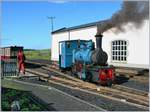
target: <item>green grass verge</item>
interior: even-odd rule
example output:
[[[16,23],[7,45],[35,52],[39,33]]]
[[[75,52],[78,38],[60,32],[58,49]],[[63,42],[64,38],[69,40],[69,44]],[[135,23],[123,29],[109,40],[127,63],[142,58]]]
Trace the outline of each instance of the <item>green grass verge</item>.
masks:
[[[50,60],[51,58],[51,54],[50,49],[46,49],[42,50],[24,50],[24,52],[27,60],[28,59],[39,59]]]

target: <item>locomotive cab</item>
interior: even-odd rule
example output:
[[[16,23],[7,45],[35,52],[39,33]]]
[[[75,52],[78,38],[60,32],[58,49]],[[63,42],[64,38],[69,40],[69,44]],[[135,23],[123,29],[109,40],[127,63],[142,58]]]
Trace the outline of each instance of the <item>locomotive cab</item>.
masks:
[[[71,70],[71,68],[73,64],[73,58],[74,60],[73,54],[74,50],[80,49],[84,43],[89,42],[85,40],[68,40],[66,41],[60,41],[59,44],[59,68],[63,70]]]

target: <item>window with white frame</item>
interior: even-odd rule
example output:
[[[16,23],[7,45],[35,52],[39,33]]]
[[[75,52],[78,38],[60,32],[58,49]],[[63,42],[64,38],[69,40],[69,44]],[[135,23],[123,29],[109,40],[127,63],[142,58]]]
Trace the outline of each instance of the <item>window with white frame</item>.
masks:
[[[116,40],[112,41],[112,61],[121,62],[126,62],[127,60],[127,41],[123,40]]]

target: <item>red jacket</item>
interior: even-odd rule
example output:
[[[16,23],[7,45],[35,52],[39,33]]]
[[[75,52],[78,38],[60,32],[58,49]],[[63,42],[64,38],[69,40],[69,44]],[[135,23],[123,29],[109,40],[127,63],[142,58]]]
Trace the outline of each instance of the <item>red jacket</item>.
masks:
[[[24,63],[25,59],[25,56],[23,52],[18,52],[18,56],[17,56],[19,64],[20,63]]]

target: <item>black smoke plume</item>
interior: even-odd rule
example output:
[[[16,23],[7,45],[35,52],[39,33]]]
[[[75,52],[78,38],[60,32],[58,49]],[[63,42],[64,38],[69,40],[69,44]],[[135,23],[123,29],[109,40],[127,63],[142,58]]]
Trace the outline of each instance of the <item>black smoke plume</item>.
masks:
[[[137,28],[140,28],[141,24],[142,26],[143,20],[150,18],[149,17],[149,1],[124,1],[122,5],[121,10],[120,10],[112,16],[109,20],[102,23],[97,24],[97,34],[95,35],[99,35],[108,30],[112,28],[115,28],[120,31],[124,31],[123,26],[124,25],[130,22],[134,24],[133,25]]]

